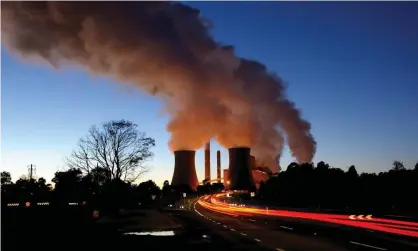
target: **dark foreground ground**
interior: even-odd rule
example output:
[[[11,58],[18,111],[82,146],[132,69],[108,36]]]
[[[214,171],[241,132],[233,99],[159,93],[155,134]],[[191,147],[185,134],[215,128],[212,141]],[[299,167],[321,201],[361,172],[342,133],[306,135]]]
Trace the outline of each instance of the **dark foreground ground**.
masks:
[[[144,210],[130,210],[116,217],[103,217],[96,221],[92,216],[92,209],[87,207],[49,208],[11,208],[2,209],[1,249],[6,251],[39,250],[47,251],[52,250],[116,250],[120,251],[136,249],[147,250],[195,250],[203,251],[208,250],[248,251],[252,250],[303,251],[328,250],[332,251],[345,250],[379,250],[388,251],[417,250],[415,245],[411,245],[410,239],[406,244],[381,239],[373,240],[374,232],[368,238],[364,233],[356,230],[352,232],[336,229],[311,226],[297,222],[274,221],[267,219],[247,219],[230,217],[209,212],[201,208],[192,206],[190,211],[180,210],[161,211],[149,210],[146,214]],[[174,236],[139,236],[134,234],[139,232],[173,230]],[[373,248],[348,242],[372,244]],[[196,212],[196,208],[203,216]]]
[[[22,209],[2,210],[1,251],[45,250],[116,250],[120,251],[136,249],[147,250],[172,250],[176,249],[198,251],[211,250],[272,250],[263,248],[258,242],[230,232],[224,229],[214,229],[206,222],[191,211],[175,211],[162,213],[173,222],[175,236],[151,236],[123,235],[127,232],[138,232],[149,231],[153,229],[142,229],[141,219],[146,220],[149,227],[150,219],[143,219],[141,210],[135,210],[126,215],[115,220],[95,222],[91,216],[91,210],[82,208],[58,209],[43,208],[30,210]],[[163,230],[156,222],[155,230]]]
[[[77,208],[61,208],[57,209],[47,208],[36,208],[32,209],[22,208],[2,208],[1,215],[1,250],[55,250],[70,247],[81,247],[88,244],[87,240],[92,240],[97,237],[93,235],[95,226],[89,209],[79,207]]]

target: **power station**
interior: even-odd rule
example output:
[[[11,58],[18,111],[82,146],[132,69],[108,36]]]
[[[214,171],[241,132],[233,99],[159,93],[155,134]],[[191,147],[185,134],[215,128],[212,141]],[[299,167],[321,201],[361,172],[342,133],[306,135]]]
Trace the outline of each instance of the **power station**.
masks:
[[[258,188],[261,181],[266,181],[272,173],[268,167],[260,166],[255,157],[250,154],[251,150],[249,147],[234,147],[228,149],[229,157],[229,168],[223,170],[223,177],[221,177],[221,153],[219,149],[216,155],[217,159],[216,172],[216,182],[221,182],[221,178],[223,178],[223,182],[226,189],[235,190],[240,190],[253,191]],[[175,161],[173,178],[171,183],[173,187],[179,187],[188,188],[192,190],[196,190],[199,183],[196,172],[195,161],[195,150],[179,150],[174,152]],[[211,176],[210,153],[210,144],[209,142],[205,144],[204,153],[204,178],[212,183]]]

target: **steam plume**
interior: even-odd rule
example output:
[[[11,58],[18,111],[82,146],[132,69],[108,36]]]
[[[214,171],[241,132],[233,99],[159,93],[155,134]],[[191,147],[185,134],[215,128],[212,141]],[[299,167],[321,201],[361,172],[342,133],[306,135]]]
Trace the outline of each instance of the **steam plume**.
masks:
[[[224,147],[245,146],[251,147],[253,155],[275,169],[276,159],[281,153],[285,139],[284,134],[294,157],[300,162],[310,162],[315,154],[316,143],[310,133],[310,124],[302,119],[294,104],[286,98],[284,85],[279,77],[267,71],[265,66],[257,62],[237,57],[232,46],[224,46],[216,42],[210,35],[208,26],[202,18],[198,10],[179,3],[155,2],[2,2],[2,42],[8,50],[26,60],[33,60],[50,64],[54,69],[76,64],[94,75],[106,76],[119,82],[135,85],[143,91],[156,96],[163,100],[170,115],[170,120],[166,128],[171,134],[169,145],[171,150],[190,149],[199,149],[213,137]]]

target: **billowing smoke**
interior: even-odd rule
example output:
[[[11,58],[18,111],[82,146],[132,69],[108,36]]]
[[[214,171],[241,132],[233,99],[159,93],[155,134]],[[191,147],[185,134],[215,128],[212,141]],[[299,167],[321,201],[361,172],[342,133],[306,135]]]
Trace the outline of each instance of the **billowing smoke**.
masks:
[[[134,85],[143,91],[161,98],[171,117],[166,129],[172,134],[169,144],[171,150],[188,149],[199,149],[209,140],[213,138],[225,147],[246,146],[251,147],[253,155],[276,170],[276,159],[280,156],[285,140],[298,162],[310,162],[315,154],[316,144],[310,133],[310,124],[302,119],[294,104],[286,98],[284,85],[280,78],[267,70],[265,66],[257,62],[236,56],[232,46],[226,46],[216,42],[210,34],[208,26],[198,10],[179,3],[157,2],[2,2],[2,19],[1,28],[3,45],[12,53],[26,60],[46,63],[56,68],[74,65],[81,67],[94,75],[106,76],[118,82]]]

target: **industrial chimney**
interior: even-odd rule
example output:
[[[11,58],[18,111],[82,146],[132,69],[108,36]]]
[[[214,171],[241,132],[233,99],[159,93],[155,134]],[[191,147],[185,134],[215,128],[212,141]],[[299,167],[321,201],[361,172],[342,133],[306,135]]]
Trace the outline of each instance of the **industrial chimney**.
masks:
[[[217,176],[218,182],[220,182],[221,176],[221,154],[220,150],[217,150]]]
[[[229,169],[228,178],[230,182],[230,190],[248,190],[250,191],[255,189],[255,184],[250,167],[250,148],[246,147],[237,147],[233,148],[229,148]]]
[[[174,172],[171,184],[173,187],[184,186],[189,186],[192,190],[196,190],[198,185],[198,181],[195,168],[195,151],[189,150],[177,150],[179,151],[174,151],[175,159]]]
[[[210,169],[210,142],[208,142],[205,147],[205,179],[210,180],[211,180]]]

